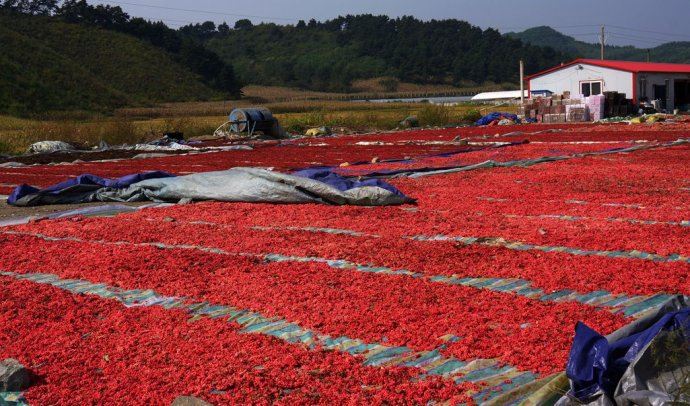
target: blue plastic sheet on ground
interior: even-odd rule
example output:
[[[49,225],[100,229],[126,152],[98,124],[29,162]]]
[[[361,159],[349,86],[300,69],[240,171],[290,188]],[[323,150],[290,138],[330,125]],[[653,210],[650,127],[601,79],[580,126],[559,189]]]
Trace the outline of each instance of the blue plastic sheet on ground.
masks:
[[[475,123],[478,126],[488,125],[495,121],[503,119],[509,119],[517,123],[521,123],[517,115],[510,113],[499,112],[495,112],[484,116]]]
[[[103,178],[92,174],[84,174],[77,177],[59,183],[43,189],[39,189],[26,184],[23,184],[17,187],[8,198],[7,203],[11,205],[31,206],[41,204],[54,204],[77,203],[83,202],[86,197],[92,192],[105,187],[116,189],[123,189],[133,184],[144,180],[160,178],[174,177],[175,175],[162,171],[152,171],[142,173],[126,175],[120,178],[114,179]]]
[[[379,179],[370,179],[358,180],[351,178],[347,178],[333,172],[330,167],[318,167],[301,170],[293,173],[293,175],[307,178],[325,183],[341,191],[344,191],[360,187],[378,187],[386,190],[400,197],[407,197],[398,189],[389,183]]]
[[[606,338],[582,323],[578,323],[566,370],[567,375],[571,381],[572,389],[572,394],[580,400],[584,401],[600,391],[604,393],[612,399],[618,383],[632,362],[661,331],[673,331],[682,329],[686,334],[690,333],[690,307],[676,311],[667,313],[662,316],[653,324],[647,328],[611,343]]]

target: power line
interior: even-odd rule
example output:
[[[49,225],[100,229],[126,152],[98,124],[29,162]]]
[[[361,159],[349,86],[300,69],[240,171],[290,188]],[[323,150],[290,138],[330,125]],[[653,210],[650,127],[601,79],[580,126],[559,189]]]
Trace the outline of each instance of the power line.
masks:
[[[635,38],[629,37],[622,35],[620,35],[609,32],[609,36],[619,39],[634,41],[652,44],[658,44],[658,42],[656,41],[646,40]]]
[[[155,19],[158,20],[166,22],[181,23],[194,24],[198,23],[198,22],[186,20],[170,19],[167,18],[163,19]]]
[[[148,8],[178,11],[236,17],[261,19],[265,20],[288,21],[294,22],[300,20],[297,18],[264,16],[244,14],[230,13],[222,11],[216,11],[196,9],[190,9],[155,5],[123,1],[103,0],[102,3],[143,7]],[[606,25],[610,27],[628,31],[643,33],[648,33],[671,37],[680,38],[690,41],[690,35],[686,35],[675,33],[670,33],[613,25]],[[563,29],[600,27],[596,24],[584,24],[582,25],[572,25],[550,26],[550,28],[562,30]],[[499,30],[525,29],[536,28],[532,27],[523,26],[521,27],[489,27]],[[579,34],[571,33],[563,33],[572,36],[579,36],[598,35],[600,34],[586,33]],[[668,42],[669,40],[653,38],[654,41],[664,42]],[[192,21],[176,20],[167,20],[170,21],[184,22],[192,24]],[[627,38],[643,40],[647,38]],[[620,34],[624,35],[635,36],[632,34]]]
[[[682,38],[686,40],[690,40],[690,35],[686,35],[674,33],[667,33],[655,31],[635,29],[635,28],[626,27],[613,25],[609,25],[609,27],[625,30],[644,33],[648,33],[667,36],[673,37]]]
[[[645,30],[636,28],[614,25],[605,24],[607,27],[616,28],[616,29],[649,34],[654,34],[682,39],[690,41],[690,35],[686,35],[677,33],[672,33],[657,31],[649,30]],[[559,26],[549,26],[550,28],[557,29],[580,28],[599,27],[601,26],[592,24],[590,25],[581,25]],[[510,29],[526,29],[535,28],[534,26],[530,27],[526,26],[520,27],[498,27],[497,29],[505,30]],[[580,35],[578,34],[572,34],[565,32],[561,32],[569,35]],[[667,40],[659,40],[662,41],[669,41]]]
[[[597,36],[601,34],[593,32],[589,32],[587,33],[567,33],[568,36],[573,36],[571,37],[578,36],[590,36],[595,35]]]
[[[547,27],[555,29],[576,28],[584,28],[599,27],[599,25],[571,25],[567,26],[549,26]],[[538,28],[535,26],[520,26],[516,27],[490,27],[492,28],[500,30],[515,29],[525,29]]]
[[[647,37],[635,36],[636,35],[614,32],[608,31],[610,32],[608,33],[619,38],[622,38],[631,40],[635,40],[644,42],[665,43],[669,41],[665,39]]]
[[[229,13],[220,11],[216,11],[193,9],[188,9],[164,6],[159,6],[147,4],[139,3],[105,0],[104,3],[135,6],[157,9],[199,13],[227,16],[249,18],[254,18],[267,20],[298,21],[294,18],[274,17]]]

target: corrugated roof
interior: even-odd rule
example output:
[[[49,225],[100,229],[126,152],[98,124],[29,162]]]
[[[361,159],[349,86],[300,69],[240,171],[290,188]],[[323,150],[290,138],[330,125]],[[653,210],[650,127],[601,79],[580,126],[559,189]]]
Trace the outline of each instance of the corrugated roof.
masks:
[[[635,73],[649,72],[652,73],[690,73],[690,64],[659,63],[610,60],[584,59],[577,59],[573,61],[529,76],[526,79],[530,79],[577,64],[585,64]]]

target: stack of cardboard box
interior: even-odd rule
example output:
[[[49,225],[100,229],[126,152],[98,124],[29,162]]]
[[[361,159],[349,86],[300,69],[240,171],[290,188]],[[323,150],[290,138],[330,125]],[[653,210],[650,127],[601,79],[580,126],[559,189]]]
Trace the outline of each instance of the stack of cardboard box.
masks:
[[[585,103],[587,106],[588,117],[588,121],[597,121],[602,120],[605,116],[605,97],[602,95],[592,95],[594,96],[585,97]]]
[[[569,122],[584,122],[588,121],[587,106],[584,104],[574,104],[566,106],[566,120]]]
[[[614,92],[604,92],[605,102],[605,113],[606,117],[613,117],[626,116],[629,114],[633,114],[634,110],[632,104],[632,100],[626,99],[626,94],[622,93]]]
[[[580,99],[571,99],[568,91],[562,95],[554,95],[550,97],[541,97],[527,100],[524,105],[519,108],[518,114],[528,118],[534,119],[538,122],[551,123],[564,123],[568,121],[572,111],[575,111],[572,115],[574,121],[585,121],[584,112],[577,108],[584,109]]]
[[[526,100],[524,105],[519,107],[518,114],[526,118],[536,120],[537,122],[552,123],[579,122],[602,120],[606,117],[623,116],[633,113],[632,101],[626,98],[625,94],[614,92],[607,92],[603,95],[594,95],[585,98],[582,94],[573,99],[568,91],[561,95],[553,95],[549,97],[540,97]]]
[[[552,97],[531,99],[526,102],[525,105],[520,107],[519,114],[527,118],[535,119],[539,122],[545,122],[549,123],[560,122],[565,122],[566,105],[563,102],[562,95],[557,97]]]

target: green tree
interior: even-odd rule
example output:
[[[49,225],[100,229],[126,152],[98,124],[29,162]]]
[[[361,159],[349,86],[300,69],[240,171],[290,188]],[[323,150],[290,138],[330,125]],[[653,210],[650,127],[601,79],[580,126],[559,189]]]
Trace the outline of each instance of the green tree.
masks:
[[[58,0],[4,0],[0,5],[0,9],[3,9],[18,13],[36,15],[51,15],[58,9]]]
[[[253,28],[253,23],[248,19],[240,19],[235,22],[234,29],[237,30],[249,30]]]

